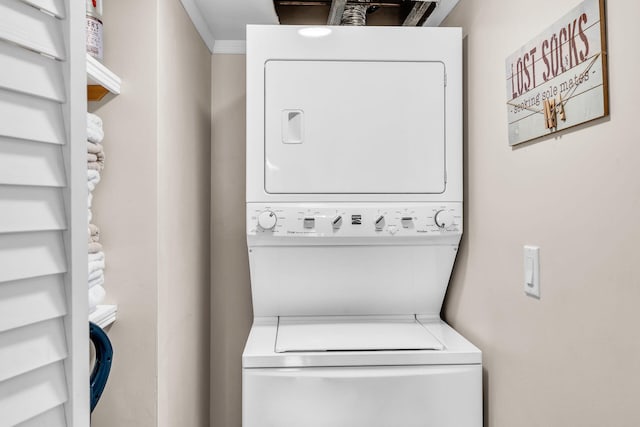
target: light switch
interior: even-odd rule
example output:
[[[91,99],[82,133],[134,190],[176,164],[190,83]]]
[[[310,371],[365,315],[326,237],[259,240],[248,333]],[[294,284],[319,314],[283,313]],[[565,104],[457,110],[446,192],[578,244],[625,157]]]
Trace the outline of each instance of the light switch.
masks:
[[[540,271],[539,258],[540,248],[536,246],[524,246],[524,290],[527,295],[540,299]]]

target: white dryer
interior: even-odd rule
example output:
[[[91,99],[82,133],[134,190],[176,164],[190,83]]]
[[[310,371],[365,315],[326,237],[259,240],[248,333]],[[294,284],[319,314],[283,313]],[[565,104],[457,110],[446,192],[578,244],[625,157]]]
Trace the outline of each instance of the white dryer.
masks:
[[[440,319],[441,308],[462,233],[462,98],[461,29],[451,28],[247,26],[247,238],[251,275],[254,321],[243,355],[243,427],[480,427],[482,423],[482,352]]]

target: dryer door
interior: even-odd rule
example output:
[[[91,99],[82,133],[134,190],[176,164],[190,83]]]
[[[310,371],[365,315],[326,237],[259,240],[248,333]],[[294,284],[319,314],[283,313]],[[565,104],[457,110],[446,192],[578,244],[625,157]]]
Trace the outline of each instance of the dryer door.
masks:
[[[482,427],[482,414],[481,365],[445,365],[419,366],[308,368],[296,369],[243,369],[243,427],[425,427],[429,426],[446,427]]]
[[[381,194],[386,193],[429,194],[445,192],[445,67],[442,62],[328,61],[292,61],[270,60],[265,65],[265,191],[274,194]]]

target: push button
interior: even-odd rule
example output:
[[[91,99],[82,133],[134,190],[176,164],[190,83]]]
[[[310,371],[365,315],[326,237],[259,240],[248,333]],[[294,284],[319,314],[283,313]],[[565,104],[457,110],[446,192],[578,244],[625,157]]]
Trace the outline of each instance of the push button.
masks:
[[[315,227],[315,218],[311,217],[305,217],[303,221],[303,225],[305,229],[311,229]]]

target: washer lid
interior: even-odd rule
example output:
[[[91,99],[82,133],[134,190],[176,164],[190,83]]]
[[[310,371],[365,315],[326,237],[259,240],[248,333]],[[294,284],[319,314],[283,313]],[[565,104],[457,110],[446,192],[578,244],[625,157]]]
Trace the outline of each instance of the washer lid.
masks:
[[[292,352],[337,351],[405,350],[444,350],[443,344],[427,331],[422,324],[412,317],[398,317],[389,318],[353,317],[326,317],[318,318],[284,317],[279,318],[275,349],[276,353]]]

